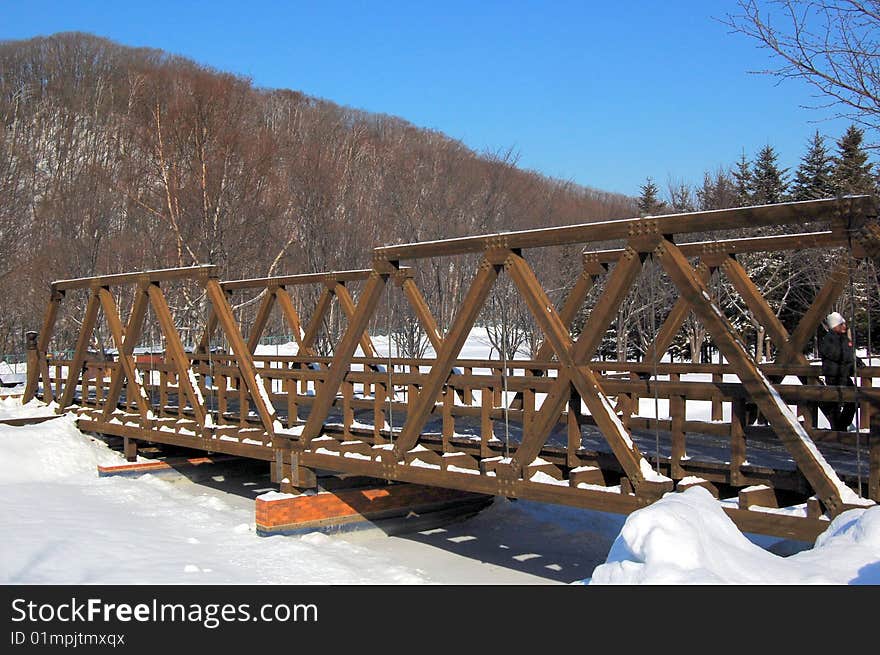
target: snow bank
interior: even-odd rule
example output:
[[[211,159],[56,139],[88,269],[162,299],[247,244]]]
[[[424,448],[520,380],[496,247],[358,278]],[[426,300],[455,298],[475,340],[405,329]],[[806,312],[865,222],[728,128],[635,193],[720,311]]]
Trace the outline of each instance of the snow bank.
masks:
[[[0,425],[0,535],[0,584],[423,584],[435,582],[419,571],[397,565],[391,557],[339,540],[256,536],[253,504],[185,481],[172,482],[148,475],[137,478],[97,477],[97,464],[125,463],[123,458],[104,444],[79,432],[71,415],[43,423],[17,427]]]
[[[591,578],[582,582],[590,584],[880,584],[880,507],[850,510],[836,518],[819,538],[813,548],[785,557],[773,554],[752,542],[740,532],[707,490],[693,486],[684,492],[667,494],[659,502],[630,514],[610,550],[604,564],[596,567]]]
[[[0,484],[6,485],[24,482],[49,481],[72,477],[95,477],[98,464],[117,464],[125,462],[104,444],[88,437],[77,429],[73,414],[61,416],[43,423],[0,430],[0,454]]]

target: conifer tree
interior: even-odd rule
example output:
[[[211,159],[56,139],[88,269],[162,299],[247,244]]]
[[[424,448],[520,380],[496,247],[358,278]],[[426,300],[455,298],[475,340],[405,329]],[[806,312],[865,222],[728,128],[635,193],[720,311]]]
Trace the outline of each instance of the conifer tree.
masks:
[[[834,190],[840,195],[861,194],[869,194],[876,192],[876,183],[872,170],[872,165],[868,160],[868,155],[862,147],[863,131],[852,124],[841,139],[837,142],[838,154],[835,159],[833,178]]]
[[[788,184],[786,180],[787,169],[780,169],[777,164],[777,155],[773,147],[768,144],[760,150],[754,165],[753,178],[753,202],[758,205],[779,203],[784,200]]]
[[[640,187],[641,194],[638,200],[638,207],[640,216],[655,215],[662,213],[665,205],[658,197],[659,189],[651,177],[647,177],[645,184]]]
[[[702,186],[695,191],[699,210],[710,210],[730,208],[739,206],[739,198],[736,185],[729,173],[720,168],[713,174],[705,171]]]
[[[748,206],[753,204],[753,177],[750,163],[743,150],[740,158],[732,172],[735,183],[738,205],[741,206]]]
[[[824,138],[817,130],[808,145],[808,150],[797,169],[792,189],[792,199],[797,201],[817,199],[831,197],[835,195],[833,180],[834,160],[825,147]]]

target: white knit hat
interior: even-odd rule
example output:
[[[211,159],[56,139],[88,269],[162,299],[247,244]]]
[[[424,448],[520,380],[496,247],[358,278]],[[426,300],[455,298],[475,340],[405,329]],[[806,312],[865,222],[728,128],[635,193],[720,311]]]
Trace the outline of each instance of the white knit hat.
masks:
[[[826,317],[825,322],[829,330],[845,322],[844,317],[840,313],[836,312],[832,312]]]

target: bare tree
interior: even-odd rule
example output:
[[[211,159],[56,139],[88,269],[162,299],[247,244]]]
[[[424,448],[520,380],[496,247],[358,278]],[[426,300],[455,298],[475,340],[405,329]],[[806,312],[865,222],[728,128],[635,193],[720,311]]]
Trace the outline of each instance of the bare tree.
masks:
[[[722,22],[738,32],[758,41],[762,47],[770,50],[777,64],[775,68],[759,71],[782,79],[802,79],[816,89],[828,100],[826,106],[840,107],[841,115],[876,131],[880,126],[880,3],[874,0],[738,0],[741,13],[727,15]]]

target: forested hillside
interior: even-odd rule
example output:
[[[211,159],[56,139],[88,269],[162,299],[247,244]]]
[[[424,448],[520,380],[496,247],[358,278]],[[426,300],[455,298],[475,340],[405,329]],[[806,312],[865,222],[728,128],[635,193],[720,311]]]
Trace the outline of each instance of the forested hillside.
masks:
[[[385,244],[632,216],[637,210],[633,199],[518,170],[512,153],[476,153],[441,133],[418,128],[397,117],[367,113],[288,90],[260,90],[248,81],[157,50],[128,48],[87,34],[69,33],[0,44],[0,113],[4,122],[0,156],[0,353],[20,352],[24,330],[37,329],[51,280],[204,263],[218,264],[224,279],[368,267],[371,247]],[[452,265],[424,285],[427,295],[456,297],[472,268]],[[546,262],[550,268],[580,267],[577,252]],[[571,270],[548,276],[571,279]]]
[[[397,117],[364,112],[290,90],[263,90],[245,80],[157,50],[128,48],[88,34],[68,33],[30,40],[0,42],[0,113],[3,119],[0,172],[0,357],[23,353],[24,331],[38,329],[51,280],[208,263],[217,265],[224,279],[368,268],[374,246],[593,221],[877,192],[877,172],[866,150],[862,130],[854,125],[829,148],[817,130],[795,171],[781,167],[770,143],[749,159],[744,152],[733,165],[706,172],[699,185],[669,180],[665,194],[649,175],[636,199],[521,170],[513,152],[477,153],[441,133],[416,127]],[[836,254],[801,251],[772,257],[744,256],[741,260],[785,326],[792,330],[825,280]],[[654,285],[654,266],[648,262],[641,282],[621,306],[599,354],[637,358],[645,353],[678,294],[669,284]],[[543,337],[520,299],[503,279],[494,291],[479,322],[489,326],[496,348],[532,353]],[[473,256],[428,261],[417,269],[418,282],[442,330],[449,326],[476,266]],[[879,328],[880,315],[872,300],[880,294],[873,265],[865,264],[852,270],[849,291],[838,308],[851,314],[859,344]],[[559,303],[581,270],[580,247],[529,252],[530,261],[553,301]],[[415,356],[427,343],[406,302],[392,292],[370,329],[391,331],[400,354]],[[712,280],[724,311],[762,357],[766,343],[764,329],[722,277]],[[205,319],[205,297],[196,292],[181,294],[171,308],[179,329],[191,340]],[[700,323],[689,319],[671,351],[683,357],[705,356],[712,345]],[[85,294],[65,300],[68,311],[58,326],[59,344],[74,340],[86,299]],[[345,325],[335,309],[322,329],[318,349],[326,353]],[[321,288],[293,288],[293,301],[308,317]],[[258,306],[253,295],[233,298],[241,324],[249,325]],[[277,315],[266,332],[283,338],[287,328]],[[116,299],[127,312],[127,297]]]

